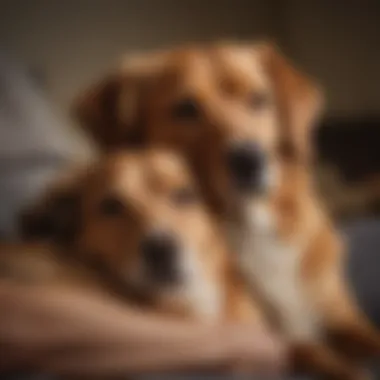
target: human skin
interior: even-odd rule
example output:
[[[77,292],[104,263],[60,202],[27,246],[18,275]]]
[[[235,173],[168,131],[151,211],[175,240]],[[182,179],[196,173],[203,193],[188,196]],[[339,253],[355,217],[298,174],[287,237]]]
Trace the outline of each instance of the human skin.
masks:
[[[278,373],[284,367],[285,351],[284,347],[276,338],[260,332],[256,326],[248,324],[243,325],[235,324],[212,325],[192,323],[167,318],[134,309],[107,297],[79,289],[66,289],[55,287],[17,285],[0,282],[0,340],[1,344],[0,369],[22,368],[72,377],[116,376],[124,374],[206,370],[218,371],[235,370],[270,372]]]

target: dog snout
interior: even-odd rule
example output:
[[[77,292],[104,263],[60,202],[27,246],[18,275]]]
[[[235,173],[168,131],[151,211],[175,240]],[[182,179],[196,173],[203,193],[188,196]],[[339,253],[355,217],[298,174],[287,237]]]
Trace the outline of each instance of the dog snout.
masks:
[[[145,266],[150,279],[162,283],[171,283],[177,281],[177,272],[176,267],[178,252],[179,250],[177,242],[175,238],[171,233],[159,231],[147,234],[141,242],[141,250]]]
[[[262,149],[257,144],[250,142],[242,142],[231,146],[228,150],[227,155],[227,165],[234,184],[236,186],[241,190],[247,190],[251,191],[260,190],[262,183],[263,174],[265,167],[265,155]]]

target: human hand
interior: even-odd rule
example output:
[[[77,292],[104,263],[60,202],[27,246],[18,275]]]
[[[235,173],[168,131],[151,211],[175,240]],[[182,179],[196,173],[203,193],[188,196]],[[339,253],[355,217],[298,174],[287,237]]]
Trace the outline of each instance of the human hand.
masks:
[[[230,369],[234,372],[241,373],[255,373],[273,375],[281,374],[287,368],[287,345],[278,337],[271,333],[258,328],[256,325],[233,325],[231,326],[226,326],[224,334],[229,343],[231,365]]]

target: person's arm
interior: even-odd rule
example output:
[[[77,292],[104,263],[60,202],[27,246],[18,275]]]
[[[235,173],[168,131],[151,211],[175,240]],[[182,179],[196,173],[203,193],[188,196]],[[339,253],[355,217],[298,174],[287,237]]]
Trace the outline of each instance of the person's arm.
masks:
[[[116,302],[83,292],[49,288],[0,285],[0,338],[1,346],[0,364],[5,368],[12,364],[23,365],[36,370],[74,376],[97,375],[115,375],[123,373],[138,373],[226,368],[241,365],[245,367],[260,369],[279,369],[283,363],[284,353],[282,345],[273,338],[260,332],[253,326],[213,326],[193,324],[169,319],[136,311]]]

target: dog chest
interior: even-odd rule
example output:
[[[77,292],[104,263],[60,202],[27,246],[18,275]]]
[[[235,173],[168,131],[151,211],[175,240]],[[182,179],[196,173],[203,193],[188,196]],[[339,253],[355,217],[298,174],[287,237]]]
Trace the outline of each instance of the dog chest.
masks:
[[[297,248],[283,241],[277,236],[274,221],[269,212],[263,205],[251,208],[243,224],[239,229],[235,241],[237,248],[239,265],[249,283],[271,307],[277,315],[281,324],[280,328],[290,337],[301,338],[314,338],[318,333],[318,317],[312,303],[305,295],[299,269],[301,257],[300,252]]]

